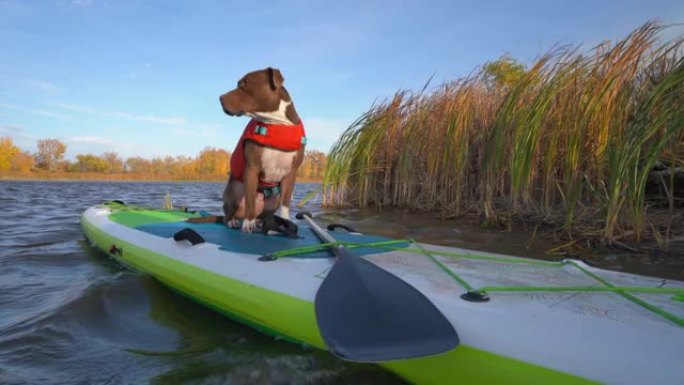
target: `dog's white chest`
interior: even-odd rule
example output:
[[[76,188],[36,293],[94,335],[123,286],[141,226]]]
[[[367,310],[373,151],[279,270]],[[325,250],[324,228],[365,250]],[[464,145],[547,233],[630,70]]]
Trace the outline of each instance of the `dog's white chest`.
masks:
[[[296,151],[290,152],[285,152],[269,148],[264,148],[261,157],[261,162],[263,173],[263,180],[267,182],[279,182],[292,170],[295,157],[297,153]]]

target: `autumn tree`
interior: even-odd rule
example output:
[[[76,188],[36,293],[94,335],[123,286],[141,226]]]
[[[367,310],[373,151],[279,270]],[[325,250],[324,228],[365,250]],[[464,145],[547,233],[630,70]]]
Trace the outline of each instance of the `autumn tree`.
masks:
[[[321,179],[325,168],[326,160],[326,155],[322,152],[315,150],[306,150],[305,153],[303,162],[298,172],[298,176],[309,179]]]
[[[151,162],[147,159],[137,156],[128,158],[125,162],[125,167],[128,172],[139,174],[151,174]]]
[[[174,166],[174,174],[177,175],[191,176],[197,173],[197,166],[198,162],[191,157],[183,156],[177,156]]]
[[[77,162],[72,166],[72,170],[76,171],[87,172],[106,172],[109,168],[109,164],[106,160],[99,156],[91,154],[80,154],[76,156]]]
[[[219,175],[228,173],[230,166],[230,153],[222,149],[217,149],[209,147],[205,147],[200,153],[198,161],[198,173],[205,175]]]
[[[118,154],[114,152],[107,152],[102,155],[102,159],[106,162],[108,166],[106,171],[109,173],[120,173],[124,171],[124,161],[120,158]]]
[[[64,157],[66,150],[66,145],[58,139],[41,139],[37,141],[38,152],[36,155],[36,163],[38,167],[50,171],[55,170],[58,164]]]
[[[12,160],[11,169],[13,171],[24,173],[29,172],[32,170],[35,164],[35,158],[30,152],[26,151],[21,151],[16,154]]]
[[[12,163],[15,157],[20,151],[20,149],[14,145],[12,138],[8,137],[0,137],[0,171],[7,171],[11,169]]]
[[[162,158],[158,157],[152,159],[150,163],[151,173],[155,175],[159,175],[163,173],[164,169],[164,162]]]
[[[163,168],[162,173],[170,175],[181,175],[188,176],[192,175],[196,173],[196,166],[197,162],[193,158],[184,156],[178,156],[176,157],[168,156],[163,158]]]
[[[499,89],[508,90],[526,73],[525,66],[515,59],[508,55],[505,55],[494,61],[489,62],[484,65],[483,69],[486,81],[492,87]]]

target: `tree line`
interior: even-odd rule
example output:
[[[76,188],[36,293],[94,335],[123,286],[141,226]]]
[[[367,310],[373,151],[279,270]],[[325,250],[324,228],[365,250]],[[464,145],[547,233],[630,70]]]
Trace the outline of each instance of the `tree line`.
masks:
[[[73,174],[112,174],[154,178],[164,177],[190,179],[224,178],[230,171],[230,152],[219,148],[206,147],[196,156],[173,156],[155,157],[150,159],[138,156],[129,157],[125,159],[115,152],[108,152],[98,155],[89,153],[76,155],[74,160],[65,159],[67,145],[58,139],[50,138],[37,140],[37,152],[33,153],[21,149],[15,145],[11,137],[0,137],[0,173],[11,173],[29,177],[48,173]],[[326,154],[315,150],[306,150],[304,162],[297,173],[300,178],[312,180],[321,180],[326,163]]]

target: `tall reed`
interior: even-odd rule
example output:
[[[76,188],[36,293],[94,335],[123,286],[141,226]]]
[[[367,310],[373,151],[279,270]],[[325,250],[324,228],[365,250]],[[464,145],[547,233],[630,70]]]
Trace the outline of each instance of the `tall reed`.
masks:
[[[494,82],[484,66],[472,75],[443,84],[429,93],[400,90],[394,96],[374,105],[348,128],[331,150],[324,178],[324,203],[331,205],[392,206],[439,213],[446,218],[474,212],[490,223],[509,224],[518,219],[531,218],[560,226],[572,234],[579,230],[595,232],[609,243],[625,236],[639,240],[648,232],[658,232],[658,226],[649,222],[645,192],[649,174],[658,160],[670,165],[684,165],[684,63],[681,38],[664,42],[658,39],[664,27],[650,21],[617,43],[604,43],[587,52],[571,46],[554,48],[535,62],[510,84],[503,86]],[[671,183],[665,197],[673,202]],[[670,203],[669,220],[677,214]]]

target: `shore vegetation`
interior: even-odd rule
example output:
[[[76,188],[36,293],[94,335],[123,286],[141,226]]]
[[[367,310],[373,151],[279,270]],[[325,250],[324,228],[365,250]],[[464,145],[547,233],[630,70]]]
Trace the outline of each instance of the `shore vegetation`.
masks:
[[[324,177],[324,196],[326,205],[389,206],[436,214],[445,219],[474,214],[486,225],[508,228],[522,223],[549,229],[570,242],[580,239],[593,239],[609,245],[650,240],[667,249],[669,240],[682,236],[684,205],[684,63],[681,38],[663,38],[666,27],[650,21],[618,42],[606,42],[588,50],[573,46],[556,46],[527,66],[507,55],[485,64],[469,75],[420,92],[400,90],[387,99],[372,106],[350,126],[330,151]]]

